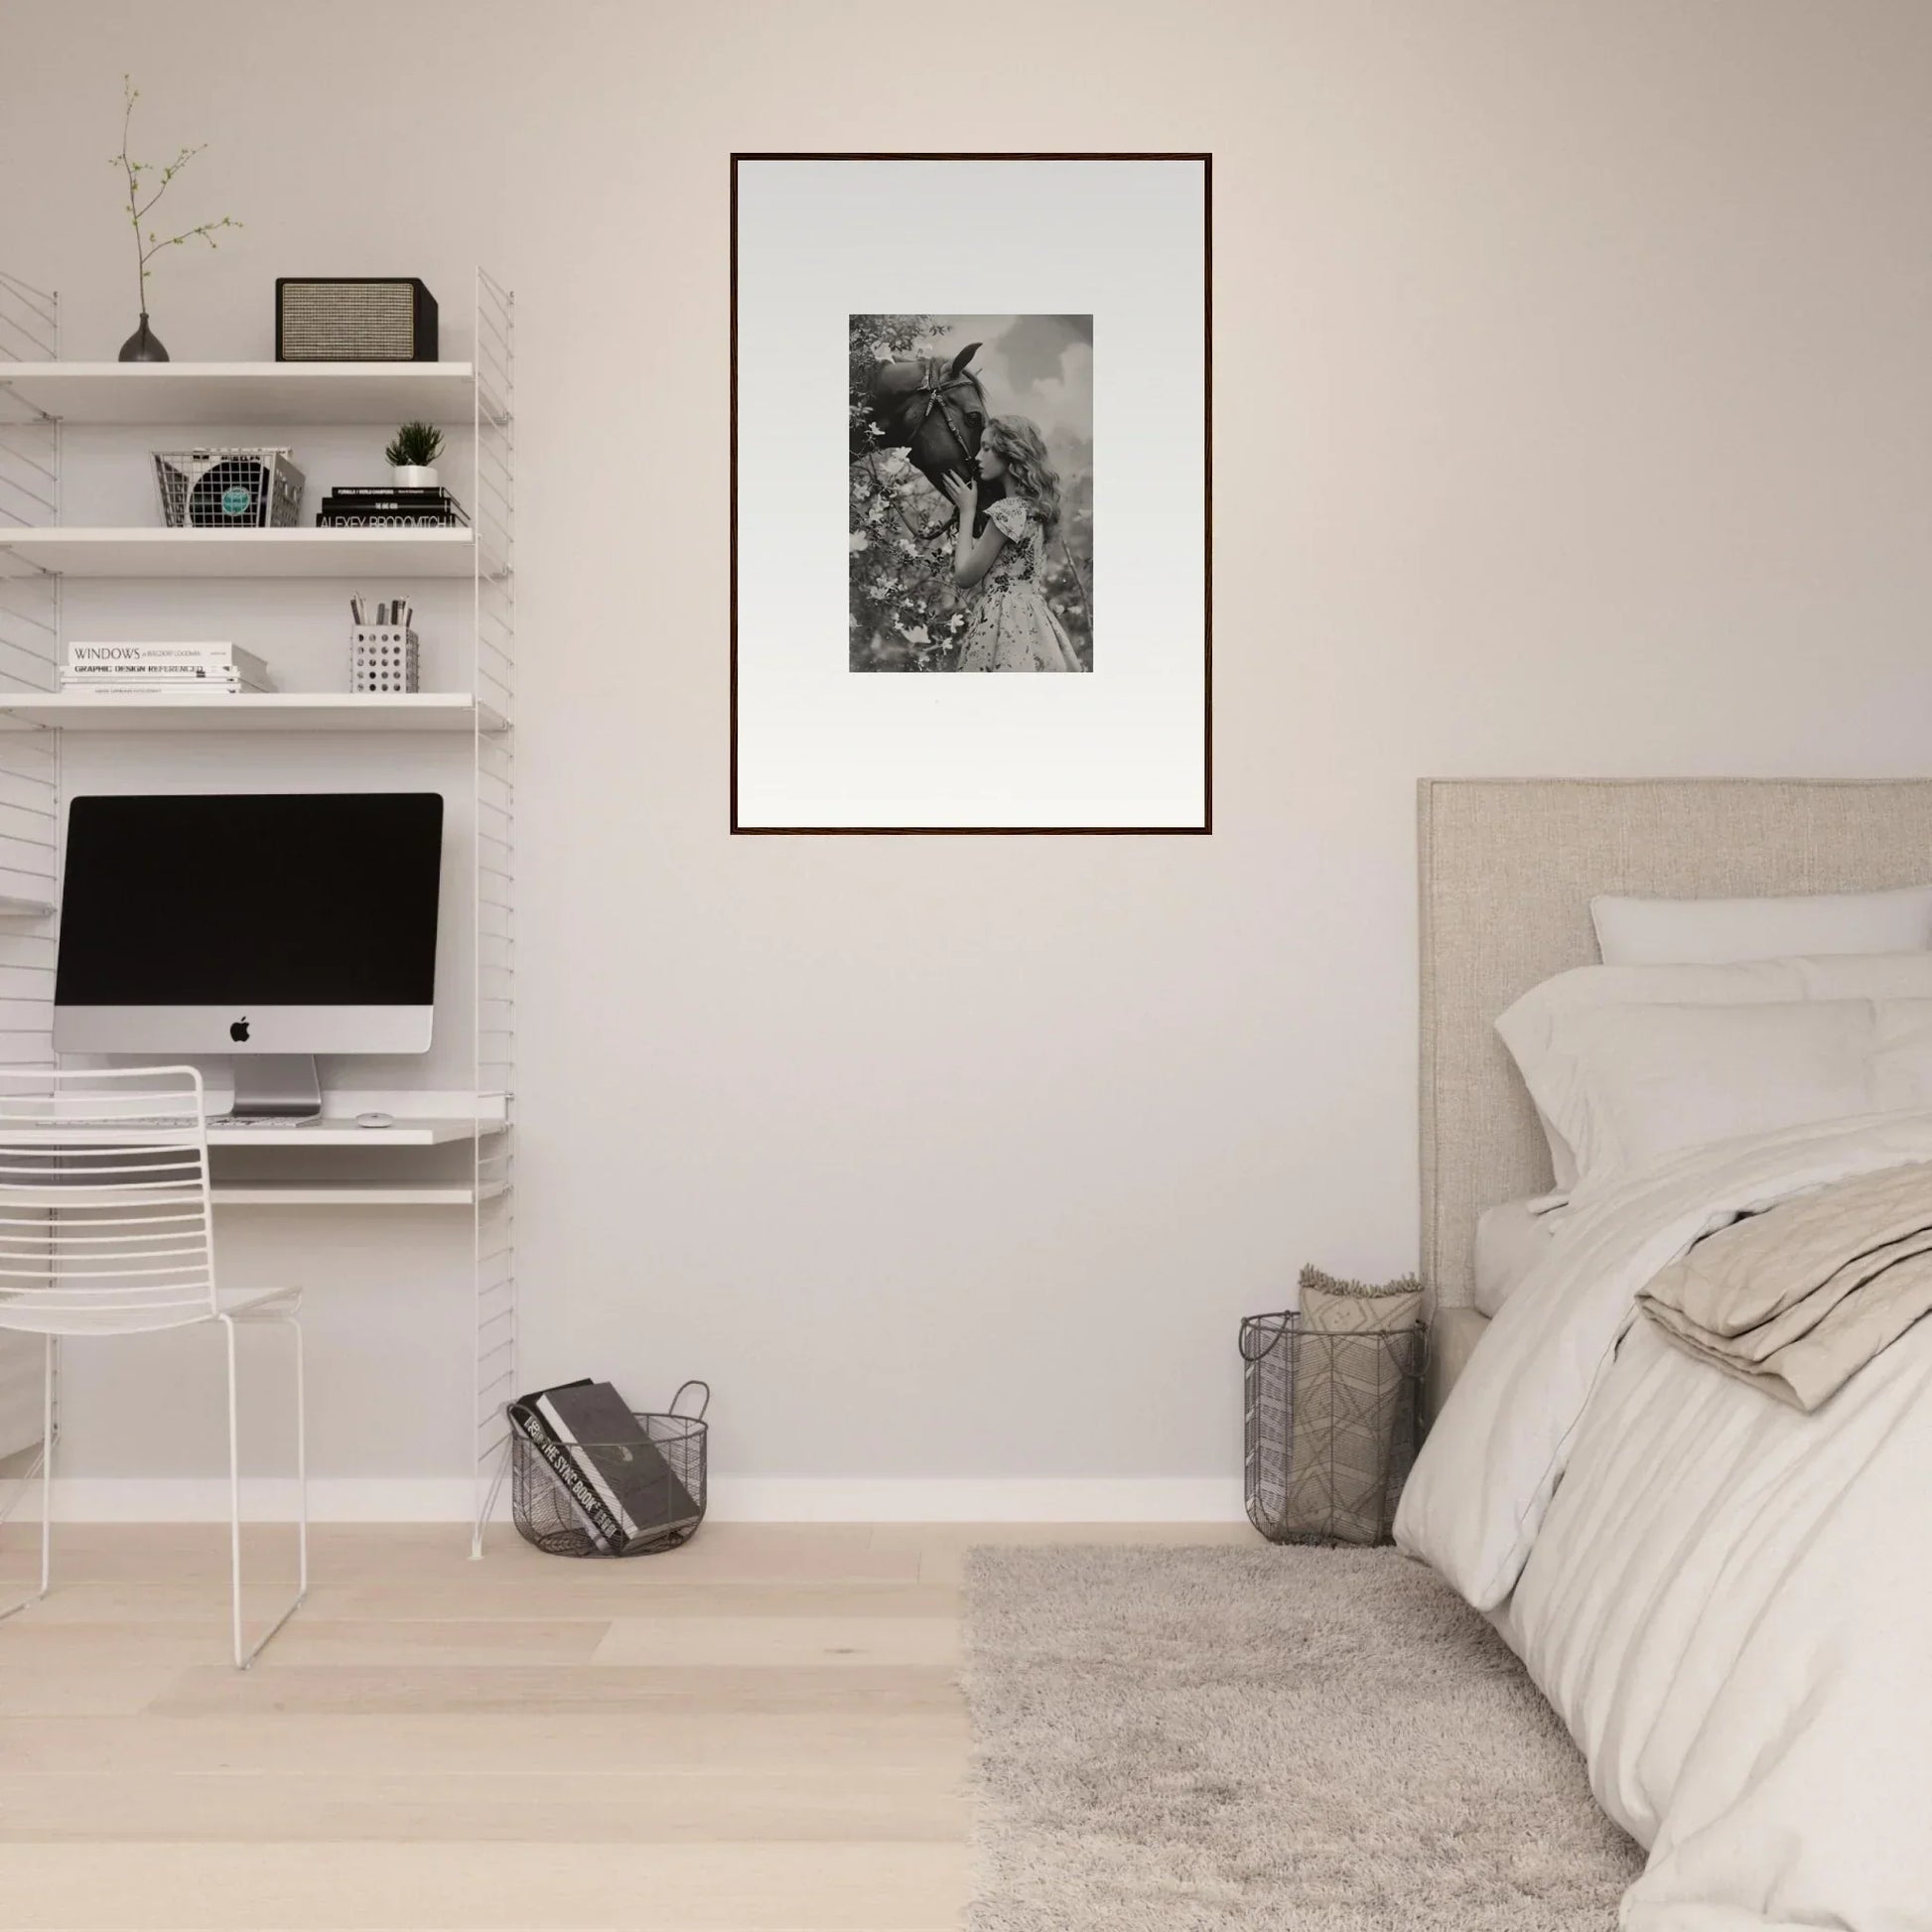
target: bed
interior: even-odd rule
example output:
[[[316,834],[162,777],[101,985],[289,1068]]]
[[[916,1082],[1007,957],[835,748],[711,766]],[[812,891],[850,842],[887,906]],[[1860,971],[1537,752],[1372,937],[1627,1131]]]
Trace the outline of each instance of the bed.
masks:
[[[1421,787],[1423,1253],[1432,1318],[1430,1437],[1404,1498],[1397,1539],[1446,1575],[1515,1647],[1585,1752],[1598,1800],[1651,1854],[1619,1920],[1633,1932],[1929,1931],[1932,1920],[1932,1322],[1920,1322],[1815,1414],[1802,1414],[1670,1345],[1632,1311],[1642,1285],[1710,1228],[1872,1171],[1932,1161],[1932,1111],[1851,1119],[1698,1150],[1612,1190],[1553,1241],[1520,1205],[1551,1190],[1551,1156],[1535,1109],[1495,1031],[1495,1019],[1531,988],[1596,957],[1588,905],[1593,893],[1695,897],[1881,891],[1932,879],[1932,782],[1429,780]]]

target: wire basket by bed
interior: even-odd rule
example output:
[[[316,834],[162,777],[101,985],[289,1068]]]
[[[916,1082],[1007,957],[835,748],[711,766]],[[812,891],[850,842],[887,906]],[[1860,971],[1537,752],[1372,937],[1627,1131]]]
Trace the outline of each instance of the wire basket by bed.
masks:
[[[1245,1317],[1240,1332],[1245,1388],[1244,1497],[1249,1519],[1266,1538],[1281,1543],[1386,1543],[1391,1537],[1396,1507],[1419,1445],[1420,1396],[1425,1335],[1421,1326],[1392,1332],[1312,1333],[1295,1310]]]

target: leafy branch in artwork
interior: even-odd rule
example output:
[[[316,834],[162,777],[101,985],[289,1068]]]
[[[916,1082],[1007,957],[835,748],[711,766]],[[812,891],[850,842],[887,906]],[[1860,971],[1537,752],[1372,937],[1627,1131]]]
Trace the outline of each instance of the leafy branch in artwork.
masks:
[[[936,318],[918,315],[854,315],[849,317],[849,376],[854,448],[866,452],[851,468],[849,502],[850,668],[917,671],[943,668],[961,625],[950,578],[950,544],[936,541],[949,505],[931,503],[931,528],[920,528],[918,508],[935,495],[899,449],[885,450],[867,399],[871,373],[879,364],[923,354],[940,329]]]
[[[127,187],[127,209],[136,244],[141,314],[147,314],[146,288],[152,260],[163,251],[199,239],[215,248],[217,231],[244,225],[229,215],[205,222],[165,238],[144,224],[177,176],[206,149],[207,144],[181,148],[172,162],[160,167],[131,158],[131,117],[141,92],[124,74],[124,117],[121,150],[109,163],[123,172]]]

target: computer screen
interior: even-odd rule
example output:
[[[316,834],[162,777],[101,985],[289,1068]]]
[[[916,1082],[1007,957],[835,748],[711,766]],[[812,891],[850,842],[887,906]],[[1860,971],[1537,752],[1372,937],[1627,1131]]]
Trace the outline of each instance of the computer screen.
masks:
[[[444,800],[434,792],[79,796],[70,801],[62,885],[54,1039],[59,1050],[306,1053],[426,1051],[433,1010]]]

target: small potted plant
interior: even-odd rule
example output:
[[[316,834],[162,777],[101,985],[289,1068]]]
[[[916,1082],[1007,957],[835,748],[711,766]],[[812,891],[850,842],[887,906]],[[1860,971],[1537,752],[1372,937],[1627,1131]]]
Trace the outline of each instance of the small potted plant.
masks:
[[[442,432],[429,422],[411,421],[402,424],[384,451],[384,460],[392,466],[394,483],[399,487],[436,487],[439,480],[435,464],[444,447]]]

